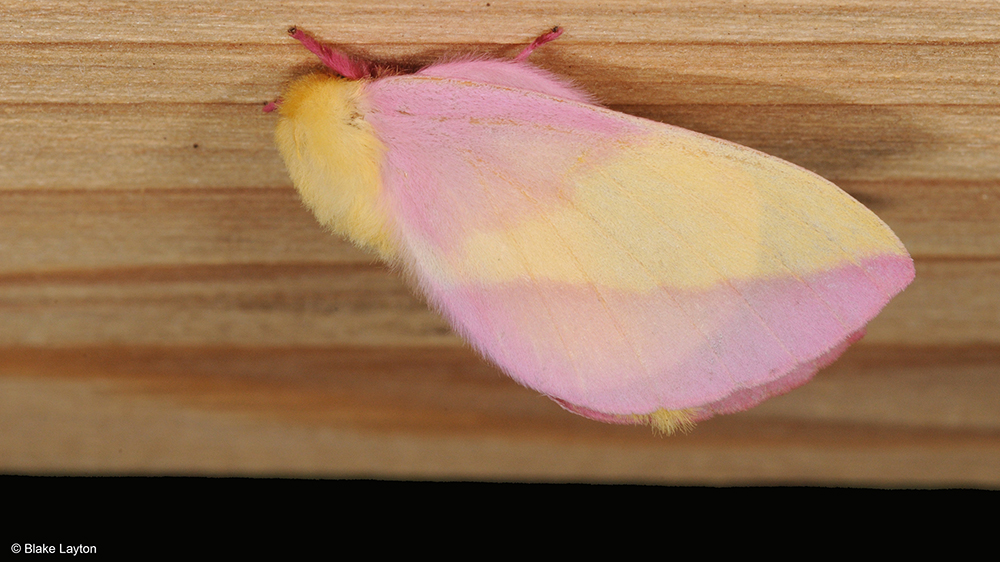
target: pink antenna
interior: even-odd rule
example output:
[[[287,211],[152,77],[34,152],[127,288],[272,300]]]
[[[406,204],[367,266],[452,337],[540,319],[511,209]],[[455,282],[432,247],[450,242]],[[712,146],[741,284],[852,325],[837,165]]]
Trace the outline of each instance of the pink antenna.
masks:
[[[557,26],[550,31],[540,36],[536,39],[518,55],[514,59],[515,62],[524,62],[534,50],[539,47],[558,38],[563,33],[563,29]]]
[[[371,73],[369,66],[366,62],[354,61],[345,55],[321,44],[295,26],[288,30],[289,35],[300,42],[304,47],[317,56],[326,67],[343,77],[354,80],[370,77]]]

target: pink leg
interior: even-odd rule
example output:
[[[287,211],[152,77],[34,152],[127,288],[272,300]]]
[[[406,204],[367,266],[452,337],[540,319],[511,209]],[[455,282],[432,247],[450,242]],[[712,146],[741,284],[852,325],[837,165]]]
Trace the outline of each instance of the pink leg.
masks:
[[[520,53],[514,60],[516,62],[524,62],[532,52],[537,48],[559,37],[563,32],[562,28],[558,27],[554,27],[552,30],[540,36]]]
[[[288,29],[289,35],[298,41],[311,52],[315,54],[326,67],[343,77],[354,80],[370,77],[371,73],[369,66],[366,62],[353,61],[345,55],[333,50],[322,44],[295,27]]]

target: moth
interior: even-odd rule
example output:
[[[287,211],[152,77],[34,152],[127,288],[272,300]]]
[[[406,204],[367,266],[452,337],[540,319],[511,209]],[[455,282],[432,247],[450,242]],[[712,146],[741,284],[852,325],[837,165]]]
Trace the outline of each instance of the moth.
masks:
[[[803,384],[863,335],[865,325],[914,278],[914,264],[900,240],[878,217],[835,185],[800,167],[734,143],[607,109],[573,84],[526,61],[533,50],[561,35],[559,27],[542,35],[511,60],[475,56],[443,61],[407,75],[351,59],[292,27],[290,34],[323,61],[325,70],[295,80],[268,110],[277,109],[276,143],[301,198],[321,223],[403,271],[414,286],[476,350],[521,384],[539,391],[570,411],[603,422],[649,424],[667,433],[715,415],[740,411]]]

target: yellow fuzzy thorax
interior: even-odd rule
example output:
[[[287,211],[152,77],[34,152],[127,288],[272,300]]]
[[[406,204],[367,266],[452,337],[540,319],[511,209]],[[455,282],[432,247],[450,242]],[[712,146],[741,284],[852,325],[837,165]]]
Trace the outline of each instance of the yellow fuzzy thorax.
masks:
[[[275,134],[276,142],[294,184],[303,200],[321,223],[360,246],[377,252],[384,260],[393,261],[397,254],[389,236],[386,216],[378,203],[381,184],[380,169],[384,148],[364,118],[367,111],[364,96],[365,81],[345,79],[317,73],[299,79],[291,84],[283,95],[278,109],[280,117]]]

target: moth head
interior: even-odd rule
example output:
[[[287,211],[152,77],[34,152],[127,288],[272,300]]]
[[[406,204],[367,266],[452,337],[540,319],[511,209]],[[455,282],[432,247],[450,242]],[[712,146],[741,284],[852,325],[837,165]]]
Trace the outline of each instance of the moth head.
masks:
[[[378,205],[381,186],[380,170],[384,149],[365,117],[368,112],[364,91],[368,80],[352,80],[323,73],[316,73],[298,79],[288,87],[277,107],[279,119],[276,129],[276,142],[294,184],[306,205],[311,209],[321,223],[358,244],[391,259],[394,254],[387,234],[385,214]]]

